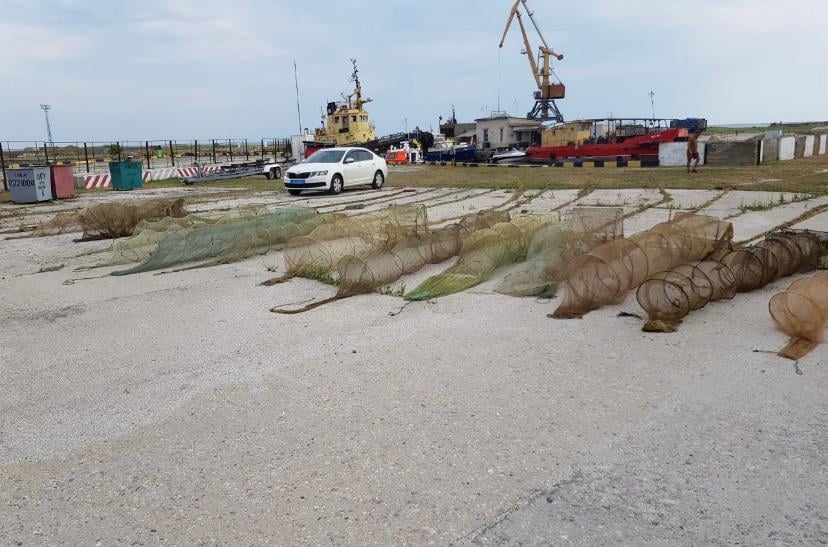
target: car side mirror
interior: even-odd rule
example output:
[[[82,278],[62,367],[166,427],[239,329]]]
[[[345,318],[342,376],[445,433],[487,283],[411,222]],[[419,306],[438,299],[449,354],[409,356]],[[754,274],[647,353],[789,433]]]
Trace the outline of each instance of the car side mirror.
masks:
[[[350,164],[355,162],[354,158],[346,158],[344,161],[345,164]]]

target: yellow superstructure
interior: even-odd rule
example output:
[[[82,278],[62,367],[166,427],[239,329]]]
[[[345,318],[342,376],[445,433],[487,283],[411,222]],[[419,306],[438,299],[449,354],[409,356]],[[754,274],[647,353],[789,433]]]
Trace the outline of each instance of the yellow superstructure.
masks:
[[[575,145],[580,145],[591,136],[592,122],[571,122],[560,125],[556,125],[545,128],[541,134],[541,146],[545,147]]]
[[[351,59],[354,69],[351,80],[356,84],[352,95],[347,98],[347,102],[338,103],[334,102],[328,103],[326,122],[324,127],[316,129],[315,136],[316,141],[333,143],[338,146],[362,143],[376,139],[375,128],[372,122],[370,122],[368,113],[363,107],[364,103],[371,102],[371,98],[363,98],[355,59]]]

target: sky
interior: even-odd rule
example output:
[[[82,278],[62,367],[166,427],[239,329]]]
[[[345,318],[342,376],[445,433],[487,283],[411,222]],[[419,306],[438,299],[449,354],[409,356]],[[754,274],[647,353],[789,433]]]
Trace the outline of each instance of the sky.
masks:
[[[436,1],[362,0],[0,0],[0,141],[45,139],[45,122],[39,104],[49,103],[54,141],[85,141],[285,137],[298,131],[293,61],[298,67],[302,127],[320,126],[322,105],[350,89],[351,56],[358,60],[364,93],[375,100],[366,106],[380,136],[412,128],[437,129],[439,116],[447,117],[453,104],[460,122],[486,116],[498,109],[522,116],[532,108],[534,85],[517,27],[512,28],[502,49],[497,48],[513,0]],[[565,118],[651,116],[650,90],[654,91],[656,117],[705,117],[713,123],[828,120],[828,1],[819,0],[529,0],[529,4],[550,46],[566,57],[554,63],[555,72],[567,87],[567,97],[558,104]],[[539,42],[532,30],[529,37],[535,51]]]

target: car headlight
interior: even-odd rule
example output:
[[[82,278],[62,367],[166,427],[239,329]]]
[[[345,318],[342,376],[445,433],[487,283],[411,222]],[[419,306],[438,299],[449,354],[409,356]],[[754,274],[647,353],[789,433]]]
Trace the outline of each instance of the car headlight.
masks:
[[[325,176],[329,173],[328,172],[327,170],[323,171],[319,171],[311,173],[311,177],[318,176]]]

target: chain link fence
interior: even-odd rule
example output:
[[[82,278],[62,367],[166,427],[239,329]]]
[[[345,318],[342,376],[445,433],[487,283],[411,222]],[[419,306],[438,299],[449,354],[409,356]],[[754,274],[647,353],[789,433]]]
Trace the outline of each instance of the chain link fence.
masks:
[[[265,138],[257,140],[243,139],[153,140],[149,141],[78,142],[0,141],[0,176],[6,189],[6,169],[61,164],[74,166],[74,173],[104,174],[109,172],[108,162],[128,159],[141,160],[145,170],[160,168],[181,167],[210,164],[226,165],[236,163],[256,161],[287,161],[291,156],[290,139],[278,138]]]

